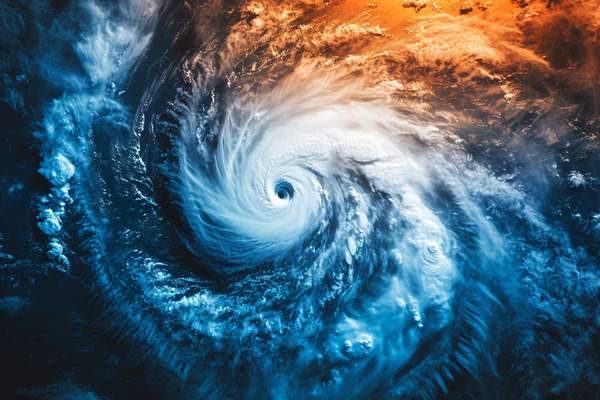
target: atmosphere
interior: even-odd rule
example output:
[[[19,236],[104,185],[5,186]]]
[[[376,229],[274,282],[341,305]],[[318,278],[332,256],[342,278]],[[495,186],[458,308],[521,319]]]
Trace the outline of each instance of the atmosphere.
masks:
[[[0,399],[174,399],[594,399],[600,392],[600,0],[307,0],[303,1],[133,0],[0,0],[0,210]]]

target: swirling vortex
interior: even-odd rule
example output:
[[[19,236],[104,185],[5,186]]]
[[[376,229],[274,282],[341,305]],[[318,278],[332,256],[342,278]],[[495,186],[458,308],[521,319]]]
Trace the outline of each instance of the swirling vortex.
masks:
[[[211,338],[211,345],[243,365],[245,357],[261,359],[256,382],[275,374],[277,383],[269,389],[274,396],[304,393],[313,396],[363,396],[381,390],[381,385],[393,380],[399,369],[423,357],[415,352],[440,335],[458,319],[475,330],[464,334],[460,360],[449,361],[445,374],[452,375],[451,368],[476,362],[474,344],[486,335],[486,316],[493,308],[494,299],[478,281],[466,283],[461,278],[473,268],[488,279],[503,258],[503,241],[471,196],[465,177],[471,167],[454,142],[456,138],[434,127],[415,123],[381,100],[364,101],[365,88],[338,77],[323,77],[316,69],[290,77],[248,105],[244,99],[228,106],[213,143],[190,124],[190,106],[176,102],[174,114],[178,116],[177,175],[176,193],[189,234],[182,233],[190,250],[218,273],[233,275],[225,293],[204,290],[169,308],[200,334]],[[456,316],[455,294],[470,313]],[[278,360],[278,355],[292,353],[291,359]],[[479,179],[493,179],[488,174]]]
[[[64,198],[70,196],[67,181],[76,176],[75,208],[83,215],[79,234],[90,237],[86,249],[93,261],[96,283],[115,318],[116,331],[149,347],[154,358],[186,385],[177,392],[186,397],[307,398],[432,397],[448,391],[449,384],[466,375],[478,378],[493,371],[494,333],[507,321],[498,313],[521,302],[509,262],[534,248],[529,233],[549,231],[523,193],[471,159],[448,124],[432,122],[421,110],[396,103],[384,87],[375,86],[345,70],[314,62],[280,68],[289,72],[257,89],[248,77],[230,86],[226,54],[221,68],[206,54],[169,65],[142,95],[130,133],[114,82],[125,82],[130,68],[143,53],[156,27],[157,12],[143,1],[131,1],[119,26],[110,14],[92,9],[101,28],[77,46],[88,75],[72,94],[52,103],[45,118],[46,140],[51,160],[43,172],[55,181]],[[40,227],[53,236],[62,228],[44,213]],[[514,243],[499,231],[520,230],[527,233]],[[257,73],[252,79],[267,79]]]

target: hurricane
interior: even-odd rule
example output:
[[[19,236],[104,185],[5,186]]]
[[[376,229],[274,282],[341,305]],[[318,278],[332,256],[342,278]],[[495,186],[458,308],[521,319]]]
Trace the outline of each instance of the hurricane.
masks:
[[[118,2],[98,0],[46,1],[0,1],[0,99],[3,118],[0,241],[0,289],[2,392],[9,398],[58,399],[72,398],[281,399],[594,398],[600,388],[599,309],[600,181],[600,4],[595,0],[530,1],[324,0],[125,0]]]

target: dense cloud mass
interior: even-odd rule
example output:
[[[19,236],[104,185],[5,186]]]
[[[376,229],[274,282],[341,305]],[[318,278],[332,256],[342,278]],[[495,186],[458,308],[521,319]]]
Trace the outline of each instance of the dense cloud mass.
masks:
[[[1,137],[0,292],[2,398],[48,399],[81,398],[285,399],[592,398],[600,391],[600,147],[600,3],[596,0],[552,1],[309,0],[299,1],[85,0],[0,0],[0,108],[4,129]]]

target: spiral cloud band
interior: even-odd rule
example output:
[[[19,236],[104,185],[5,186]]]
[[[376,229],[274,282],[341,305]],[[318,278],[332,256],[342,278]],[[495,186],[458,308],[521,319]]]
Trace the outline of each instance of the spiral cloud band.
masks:
[[[99,398],[338,398],[587,398],[600,387],[598,344],[598,246],[600,239],[598,147],[599,15],[594,1],[552,3],[388,1],[268,1],[82,0],[66,2],[2,2],[3,30],[27,44],[20,47],[3,38],[3,112],[23,116],[36,152],[27,206],[35,212],[26,256],[0,255],[7,274],[1,285],[17,293],[0,305],[0,312],[33,312],[39,300],[19,293],[38,292],[38,280],[55,289],[72,285],[86,302],[65,301],[83,323],[66,322],[61,338],[99,335],[91,359],[75,353],[103,373],[58,375],[59,386],[12,383],[8,392],[48,398],[55,392]],[[16,265],[26,260],[47,276],[24,279]],[[22,187],[14,186],[5,194],[10,208]],[[42,372],[54,365],[41,363]]]

